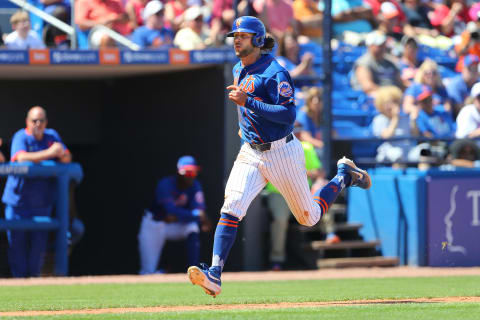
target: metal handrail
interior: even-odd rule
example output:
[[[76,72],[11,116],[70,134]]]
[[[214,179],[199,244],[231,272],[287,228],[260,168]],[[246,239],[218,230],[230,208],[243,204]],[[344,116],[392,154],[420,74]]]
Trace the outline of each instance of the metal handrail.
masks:
[[[129,39],[120,34],[113,30],[103,25],[98,25],[94,26],[95,30],[100,30],[104,32],[110,37],[117,42],[121,44],[134,51],[136,51],[140,50],[140,46]]]
[[[25,0],[7,0],[38,16],[49,23],[53,25],[59,29],[63,31],[69,35],[73,35],[75,32],[74,28],[55,17],[49,14],[48,14],[32,5]]]
[[[7,0],[17,5],[25,10],[30,12],[36,15],[42,19],[68,34],[71,38],[71,47],[72,49],[76,48],[76,32],[74,28],[55,17],[37,8],[29,3],[25,0]],[[129,39],[113,30],[105,26],[101,25],[98,25],[93,28],[99,29],[103,31],[115,41],[119,43],[132,50],[136,51],[140,50],[140,46],[135,43]]]

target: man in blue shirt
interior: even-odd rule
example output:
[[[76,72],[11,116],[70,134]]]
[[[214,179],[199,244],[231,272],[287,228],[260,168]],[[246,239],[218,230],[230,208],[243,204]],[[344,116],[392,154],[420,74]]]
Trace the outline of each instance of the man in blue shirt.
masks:
[[[416,121],[416,125],[420,134],[425,137],[430,138],[446,138],[453,137],[455,130],[455,124],[450,114],[450,113],[441,110],[435,109],[434,110],[432,97],[433,93],[432,88],[426,85],[422,85],[421,90],[418,90],[415,97],[416,101],[420,108]]]
[[[174,35],[172,31],[164,27],[164,8],[163,3],[157,0],[154,0],[147,3],[143,12],[143,18],[146,25],[136,28],[132,35],[132,41],[139,45],[142,48],[152,48],[150,49],[166,48],[172,45]]]
[[[16,132],[12,140],[11,153],[11,162],[23,162],[27,161],[36,163],[45,160],[54,160],[64,163],[70,163],[72,156],[55,130],[47,128],[47,113],[41,106],[34,106],[29,110],[26,120],[26,128]],[[56,193],[56,182],[54,178],[27,178],[15,176],[8,176],[2,200],[6,204],[5,215],[6,220],[30,219],[37,216],[50,216],[52,211]],[[48,233],[44,231],[17,231],[7,231],[9,246],[8,255],[11,272],[13,277],[35,277],[40,275],[44,255],[46,250]]]
[[[464,66],[462,70],[461,74],[451,79],[451,80],[446,87],[449,100],[451,100],[454,107],[454,113],[457,114],[461,108],[465,105],[465,99],[468,97],[473,86],[479,79],[479,72],[478,68],[480,60],[477,56],[473,55],[467,55],[464,59]]]
[[[163,178],[158,182],[155,192],[155,197],[151,206],[146,210],[142,220],[138,236],[141,268],[139,274],[161,273],[157,268],[166,240],[187,240],[188,265],[194,265],[198,264],[200,248],[199,231],[199,222],[203,232],[209,231],[210,223],[205,213],[205,203],[201,184],[196,178],[200,168],[192,156],[182,156],[177,163],[177,174]]]
[[[241,138],[245,142],[242,146],[230,174],[225,190],[225,199],[215,233],[213,249],[212,266],[192,266],[187,270],[191,282],[202,287],[206,293],[215,297],[221,292],[221,273],[236,236],[237,229],[251,202],[269,181],[275,186],[285,199],[291,211],[299,223],[306,226],[312,226],[317,223],[343,189],[349,186],[356,186],[366,189],[370,188],[372,182],[367,172],[358,168],[351,160],[344,158],[337,162],[338,173],[326,186],[311,196],[306,173],[304,152],[300,141],[292,134],[296,113],[293,84],[289,74],[268,52],[275,46],[275,40],[266,35],[264,24],[258,19],[249,15],[236,19],[228,36],[234,37],[234,48],[236,55],[241,60],[233,67],[234,84],[227,87],[229,99],[237,105]]]

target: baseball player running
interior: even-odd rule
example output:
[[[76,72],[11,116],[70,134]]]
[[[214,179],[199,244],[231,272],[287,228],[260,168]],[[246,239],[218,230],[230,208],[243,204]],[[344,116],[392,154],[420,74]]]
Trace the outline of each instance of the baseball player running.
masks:
[[[239,223],[245,215],[251,202],[269,181],[277,188],[285,199],[291,211],[299,223],[306,226],[315,225],[345,187],[356,186],[366,189],[371,187],[371,180],[367,172],[356,167],[354,162],[344,157],[337,162],[338,171],[336,176],[323,188],[316,192],[312,200],[307,179],[304,154],[301,144],[292,133],[296,112],[294,100],[294,90],[289,73],[279,65],[273,56],[267,53],[274,47],[275,40],[266,34],[265,27],[259,19],[249,16],[243,16],[235,20],[231,31],[227,36],[234,37],[234,48],[236,55],[241,60],[233,67],[234,84],[227,87],[229,98],[238,105],[239,122],[243,144],[235,161],[226,186],[224,203],[221,209],[221,215],[215,232],[211,268],[205,265],[188,267],[188,275],[191,282],[202,287],[206,293],[215,297],[221,292],[221,273],[230,250],[234,242]]]

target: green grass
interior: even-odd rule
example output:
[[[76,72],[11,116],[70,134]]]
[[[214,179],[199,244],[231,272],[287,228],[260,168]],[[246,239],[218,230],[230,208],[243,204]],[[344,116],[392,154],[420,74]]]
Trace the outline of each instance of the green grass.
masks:
[[[370,299],[387,299],[424,298],[455,296],[480,296],[480,276],[460,276],[456,277],[360,279],[305,280],[295,281],[227,282],[222,285],[223,293],[215,299],[205,295],[200,288],[187,283],[127,284],[101,284],[53,286],[4,286],[0,288],[0,311],[49,310],[84,309],[131,307],[260,303],[357,300]],[[200,319],[288,319],[294,317],[304,319],[439,319],[479,319],[480,304],[470,303],[415,303],[407,304],[401,303],[390,305],[378,305],[259,310],[205,311],[165,313],[141,313],[119,314],[34,317],[38,319]]]

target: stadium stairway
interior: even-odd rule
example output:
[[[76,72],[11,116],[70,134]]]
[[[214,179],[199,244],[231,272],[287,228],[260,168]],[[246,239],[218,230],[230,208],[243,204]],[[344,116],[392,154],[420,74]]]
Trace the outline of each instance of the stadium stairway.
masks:
[[[310,265],[320,269],[327,268],[368,267],[393,267],[399,264],[399,257],[383,257],[379,248],[381,244],[379,240],[371,241],[365,241],[358,231],[364,226],[360,223],[347,221],[346,212],[346,205],[341,203],[334,203],[330,209],[335,218],[335,233],[340,237],[341,241],[337,243],[329,243],[325,241],[325,234],[320,230],[320,223],[313,227],[307,227],[300,225],[293,226],[294,230],[303,235],[304,241],[302,245],[302,251],[306,254],[303,256],[311,258]]]

